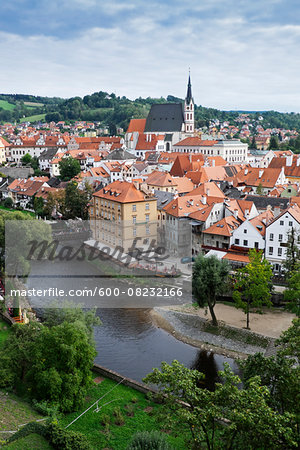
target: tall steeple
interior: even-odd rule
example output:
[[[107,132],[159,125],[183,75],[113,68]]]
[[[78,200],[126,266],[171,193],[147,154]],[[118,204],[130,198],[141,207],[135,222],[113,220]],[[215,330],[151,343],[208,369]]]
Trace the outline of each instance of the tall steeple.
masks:
[[[191,81],[190,79],[190,73],[189,71],[188,85],[187,90],[186,101],[189,105],[190,101],[191,103],[192,97]]]
[[[194,132],[194,101],[192,95],[191,81],[190,74],[190,70],[189,72],[189,77],[188,79],[187,94],[185,99],[184,108],[185,132],[191,134],[195,133]]]

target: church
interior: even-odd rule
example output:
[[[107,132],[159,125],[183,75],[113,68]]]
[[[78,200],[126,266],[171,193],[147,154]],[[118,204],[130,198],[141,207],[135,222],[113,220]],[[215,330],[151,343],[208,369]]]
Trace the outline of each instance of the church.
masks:
[[[192,95],[192,90],[190,74],[188,80],[187,92],[184,103],[175,103],[153,104],[146,119],[131,119],[128,129],[125,136],[125,144],[128,149],[136,150],[136,147],[139,147],[137,151],[162,150],[170,151],[172,146],[178,142],[186,138],[194,135],[194,101]],[[144,145],[145,149],[139,148]],[[143,156],[138,154],[136,156]]]

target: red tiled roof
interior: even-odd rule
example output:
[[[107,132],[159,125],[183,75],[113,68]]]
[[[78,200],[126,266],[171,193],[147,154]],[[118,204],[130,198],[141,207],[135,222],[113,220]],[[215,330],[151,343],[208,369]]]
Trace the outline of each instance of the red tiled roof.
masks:
[[[146,123],[146,119],[131,119],[128,127],[127,132],[128,133],[136,132],[143,133],[145,128]]]
[[[135,187],[133,183],[131,183],[124,181],[115,181],[99,191],[93,194],[93,197],[101,198],[120,203],[132,203],[136,202],[145,201],[145,195]]]

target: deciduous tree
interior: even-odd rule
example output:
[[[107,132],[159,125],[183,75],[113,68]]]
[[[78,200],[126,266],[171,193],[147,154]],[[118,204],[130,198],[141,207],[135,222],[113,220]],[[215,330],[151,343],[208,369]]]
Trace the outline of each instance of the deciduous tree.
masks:
[[[246,314],[247,318],[247,329],[249,329],[249,323],[250,307],[260,307],[264,305],[271,306],[272,304],[270,300],[272,286],[271,282],[272,274],[271,264],[262,256],[262,251],[257,251],[254,249],[249,250],[249,258],[250,262],[244,267],[237,270],[233,278],[234,280],[234,285],[233,298],[238,308],[242,308]]]
[[[214,256],[206,257],[199,255],[194,263],[193,268],[192,291],[193,295],[196,299],[199,306],[208,306],[212,319],[213,324],[217,326],[218,324],[214,309],[216,303],[217,297],[226,291],[229,272],[229,266],[227,261],[221,260]]]

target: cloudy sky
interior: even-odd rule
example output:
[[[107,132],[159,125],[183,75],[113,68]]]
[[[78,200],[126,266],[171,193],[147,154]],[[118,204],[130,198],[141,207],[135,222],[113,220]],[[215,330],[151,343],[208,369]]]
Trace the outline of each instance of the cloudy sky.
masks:
[[[165,97],[169,94],[184,98],[189,67],[191,72],[194,99],[197,104],[224,109],[300,111],[300,5],[298,0],[126,0],[10,0],[0,2],[0,52],[1,56],[0,93],[25,93],[37,95],[69,97],[78,95],[82,96],[101,90],[134,99],[140,96]]]

